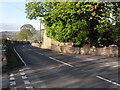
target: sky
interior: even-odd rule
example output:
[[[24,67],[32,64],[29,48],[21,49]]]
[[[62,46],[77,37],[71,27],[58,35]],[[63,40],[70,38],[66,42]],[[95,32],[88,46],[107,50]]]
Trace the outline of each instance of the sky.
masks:
[[[40,30],[40,21],[38,20],[30,20],[26,18],[25,7],[25,5],[26,1],[24,0],[0,0],[0,31],[20,31],[20,27],[25,24],[29,24],[33,25],[33,26],[36,30]],[[44,28],[43,25],[42,28]]]

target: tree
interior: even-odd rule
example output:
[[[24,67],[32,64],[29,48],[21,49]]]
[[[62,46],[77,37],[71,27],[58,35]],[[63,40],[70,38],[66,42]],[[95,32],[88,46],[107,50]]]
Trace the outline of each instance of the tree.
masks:
[[[115,2],[117,3],[113,2],[112,4],[114,5],[113,8],[112,16],[113,15],[114,16],[114,20],[116,25],[120,25],[120,2]]]
[[[32,34],[35,34],[36,32],[35,28],[30,24],[24,24],[24,25],[20,27],[21,32],[23,30],[30,30]]]
[[[113,17],[109,16],[115,11],[115,5],[117,5],[110,2],[47,2],[43,3],[37,2],[28,2],[26,5],[26,9],[27,17],[30,19],[35,19],[43,16],[44,20],[42,20],[45,24],[46,29],[47,33],[47,36],[58,41],[63,42],[74,42],[75,45],[82,45],[86,43],[97,46],[100,44],[98,43],[104,43],[102,44],[107,45],[106,43],[107,41],[109,45],[110,44],[116,43],[111,40],[114,36],[112,33],[114,32],[113,28],[110,28],[110,24],[112,26],[118,30],[115,25],[115,27],[112,24]],[[116,15],[117,21],[115,22],[119,22],[118,18]],[[118,7],[117,10],[119,10]],[[118,15],[118,14],[119,13],[115,14]],[[116,32],[118,32],[117,30]],[[111,36],[112,34],[113,36]],[[117,38],[113,38],[115,39]]]
[[[115,44],[119,46],[120,46],[120,3],[118,2],[113,2],[109,4],[110,8],[111,9],[107,9],[110,10],[110,13],[112,16],[108,18],[111,22],[102,24],[101,25],[97,25],[96,29],[99,33],[100,35],[98,39],[98,42],[102,43],[103,45],[107,46],[111,44]]]
[[[27,14],[27,18],[32,19],[36,19],[40,17],[43,17],[45,15],[46,9],[45,10],[44,6],[42,2],[29,2],[25,4],[26,8],[24,9],[27,11],[25,11]]]
[[[16,40],[25,40],[28,41],[26,40],[31,40],[32,37],[36,32],[35,28],[33,26],[29,24],[26,24],[20,27],[20,29],[21,31],[17,34],[16,38],[18,39]]]

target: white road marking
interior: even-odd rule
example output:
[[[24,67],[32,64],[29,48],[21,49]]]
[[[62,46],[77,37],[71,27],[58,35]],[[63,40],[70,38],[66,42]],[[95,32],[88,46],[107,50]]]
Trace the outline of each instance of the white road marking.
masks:
[[[22,76],[22,79],[27,79],[27,76]]]
[[[16,83],[15,81],[10,81],[10,85],[12,86],[17,84]]]
[[[15,49],[14,47],[14,50],[20,59],[24,64],[26,66],[27,66],[23,59],[21,57]]]
[[[45,55],[43,54],[41,53],[41,55]]]
[[[11,81],[16,79],[14,77],[10,77],[10,81]]]
[[[48,57],[51,59],[61,63],[71,67],[75,67],[73,65],[66,63],[62,61],[56,59],[52,57]]]
[[[18,71],[20,71],[20,72],[24,70],[22,69]]]
[[[25,47],[25,45],[22,46]]]
[[[95,76],[98,78],[102,80],[106,81],[115,85],[120,86],[120,84],[117,83],[104,78],[100,76]]]
[[[25,75],[25,73],[21,72],[20,75]]]
[[[18,71],[22,72],[23,71],[31,69],[28,67],[26,68],[21,69]]]
[[[24,70],[28,70],[32,68],[29,67],[25,67],[27,68],[24,68]]]
[[[39,52],[35,52],[41,55],[45,55]]]
[[[30,84],[30,81],[28,80],[24,80],[25,85],[26,84]]]
[[[30,88],[34,88],[32,86],[28,86],[25,88],[29,89]]]
[[[10,74],[10,77],[13,77],[14,75],[15,74]]]

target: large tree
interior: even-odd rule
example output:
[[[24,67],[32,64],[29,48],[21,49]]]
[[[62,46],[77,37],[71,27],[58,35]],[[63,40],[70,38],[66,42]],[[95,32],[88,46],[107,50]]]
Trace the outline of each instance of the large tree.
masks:
[[[35,34],[36,33],[36,29],[30,24],[24,24],[24,25],[20,27],[20,29],[21,31],[26,30],[30,30],[32,34]]]
[[[30,40],[31,40],[32,37],[36,32],[35,28],[30,24],[24,24],[24,25],[20,27],[20,31],[17,35],[17,37],[16,35],[17,40],[27,40],[25,41]]]
[[[27,3],[26,4],[26,8],[27,18],[32,19],[36,19],[41,17],[45,20],[41,20],[45,23],[46,30],[47,32],[47,36],[61,42],[74,42],[75,45],[82,45],[85,43],[89,43],[89,44],[97,46],[101,43],[105,45],[107,45],[106,42],[108,42],[108,44],[112,44],[116,42],[110,39],[118,39],[118,37],[114,38],[116,36],[110,36],[113,35],[112,32],[117,33],[119,29],[119,28],[116,29],[116,24],[114,27],[112,23],[113,17],[110,16],[111,13],[112,15],[114,10],[115,11],[116,7],[115,9],[116,2],[115,4],[108,2],[47,2],[43,3],[39,2],[29,2]],[[118,17],[119,16],[116,16],[117,21],[115,22],[119,22]],[[115,14],[115,15],[119,15],[117,14],[119,13]],[[119,10],[118,7],[117,10]],[[115,28],[116,30],[114,31]]]

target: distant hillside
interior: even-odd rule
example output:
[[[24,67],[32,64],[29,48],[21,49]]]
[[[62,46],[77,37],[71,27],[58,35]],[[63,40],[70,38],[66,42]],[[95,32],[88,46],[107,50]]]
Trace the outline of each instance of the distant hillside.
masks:
[[[19,31],[3,31],[1,32],[0,33],[0,38],[13,38],[17,33],[18,35]]]

